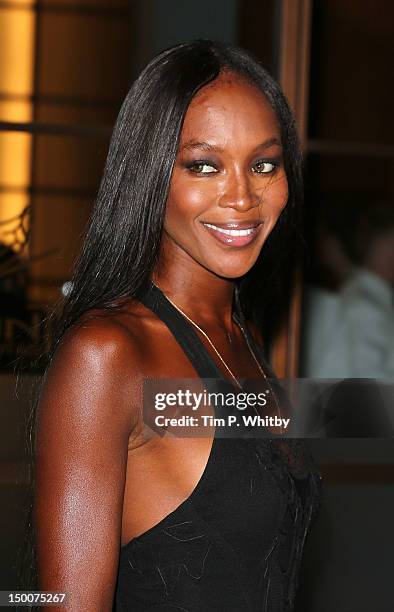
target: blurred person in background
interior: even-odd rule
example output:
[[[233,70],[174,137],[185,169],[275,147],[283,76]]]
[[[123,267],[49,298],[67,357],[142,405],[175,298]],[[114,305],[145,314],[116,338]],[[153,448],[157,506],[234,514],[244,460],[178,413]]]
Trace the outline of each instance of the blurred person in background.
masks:
[[[394,322],[393,299],[394,275],[394,210],[390,203],[377,201],[353,211],[353,222],[348,224],[340,236],[327,232],[325,239],[321,240],[318,258],[323,268],[329,269],[332,278],[336,279],[334,286],[337,291],[307,290],[304,309],[303,354],[303,375],[308,377],[327,378],[373,378],[394,380]]]

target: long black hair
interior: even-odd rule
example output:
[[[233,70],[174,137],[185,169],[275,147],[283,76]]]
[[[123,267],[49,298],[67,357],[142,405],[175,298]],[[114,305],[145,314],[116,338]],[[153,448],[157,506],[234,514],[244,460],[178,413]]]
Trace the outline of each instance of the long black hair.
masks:
[[[241,301],[247,316],[259,323],[270,293],[278,283],[279,266],[292,248],[298,225],[302,195],[301,155],[294,120],[286,100],[278,84],[249,52],[232,44],[200,39],[176,45],[160,53],[145,67],[131,87],[120,110],[113,132],[102,180],[81,251],[72,275],[72,291],[63,304],[59,327],[55,332],[55,344],[69,327],[85,312],[93,308],[114,309],[123,297],[138,298],[145,289],[159,256],[165,211],[172,171],[178,148],[183,121],[191,100],[202,87],[216,78],[225,68],[241,75],[262,92],[275,112],[280,125],[284,156],[284,164],[289,186],[289,200],[255,265],[246,276],[238,280]]]
[[[71,291],[57,308],[52,348],[47,355],[47,366],[51,360],[58,344],[68,328],[78,321],[83,313],[101,308],[105,312],[119,307],[123,298],[138,298],[145,291],[152,272],[159,257],[166,205],[173,166],[176,158],[184,117],[192,99],[202,87],[217,78],[222,71],[229,70],[241,76],[262,92],[274,111],[280,125],[285,167],[289,188],[289,200],[253,268],[243,277],[237,280],[240,301],[246,316],[261,326],[264,315],[272,304],[277,308],[277,298],[288,254],[293,254],[302,202],[302,179],[300,150],[294,120],[286,100],[277,82],[248,51],[228,43],[200,39],[177,45],[165,50],[151,60],[132,85],[122,105],[113,131],[105,167],[98,194],[71,279]],[[34,413],[31,419],[31,428],[34,432]],[[31,437],[33,444],[32,454],[34,458],[34,433]]]

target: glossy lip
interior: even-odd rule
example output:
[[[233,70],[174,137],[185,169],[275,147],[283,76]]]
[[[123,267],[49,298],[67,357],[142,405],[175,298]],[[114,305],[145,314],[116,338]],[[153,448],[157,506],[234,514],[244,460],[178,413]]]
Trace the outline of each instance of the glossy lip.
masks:
[[[221,243],[229,246],[238,247],[246,246],[254,241],[259,233],[262,221],[245,221],[241,222],[215,223],[209,223],[209,225],[214,225],[219,228],[230,230],[252,230],[247,236],[231,236],[217,230],[207,225],[208,222],[201,222],[205,229]]]
[[[230,221],[226,223],[215,222],[213,221],[203,221],[200,223],[204,224],[209,223],[218,227],[225,229],[247,229],[256,227],[263,222],[260,220],[252,220],[250,221]]]

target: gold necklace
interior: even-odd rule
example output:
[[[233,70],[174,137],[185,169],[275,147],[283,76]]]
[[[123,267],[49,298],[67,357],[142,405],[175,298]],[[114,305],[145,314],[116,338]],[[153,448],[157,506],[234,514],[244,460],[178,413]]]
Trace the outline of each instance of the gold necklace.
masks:
[[[211,340],[206,332],[196,323],[180,308],[152,281],[152,282],[163,294],[176,310],[182,314],[194,327],[200,331],[200,332],[206,339],[229,373],[233,379],[236,384],[238,388],[242,389],[242,387],[237,379],[227,364],[224,359]]]
[[[224,359],[211,340],[206,332],[196,323],[179,307],[152,281],[151,281],[154,286],[161,291],[166,298],[178,312],[184,316],[206,339],[227,370],[235,382],[238,388],[242,389],[241,385],[227,364]],[[246,340],[247,346],[259,369],[271,390],[276,406],[279,418],[281,415],[280,408],[275,393],[270,384],[265,373],[256,357],[256,356],[249,342]],[[245,339],[247,338],[244,328],[237,322]],[[282,426],[281,427],[281,433],[283,433]]]

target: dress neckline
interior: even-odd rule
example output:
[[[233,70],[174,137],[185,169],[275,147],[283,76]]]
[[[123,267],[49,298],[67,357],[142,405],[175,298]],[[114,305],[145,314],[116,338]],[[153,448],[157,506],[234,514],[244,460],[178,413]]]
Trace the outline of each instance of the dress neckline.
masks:
[[[150,280],[147,289],[140,301],[157,315],[168,327],[188,357],[200,378],[208,378],[219,379],[221,382],[236,388],[233,382],[223,374],[191,324],[173,305],[161,290]],[[239,327],[243,337],[250,350],[254,352],[262,368],[266,367],[262,360],[256,343],[247,328],[244,314],[241,307],[238,289],[236,285],[234,295],[232,319]]]

